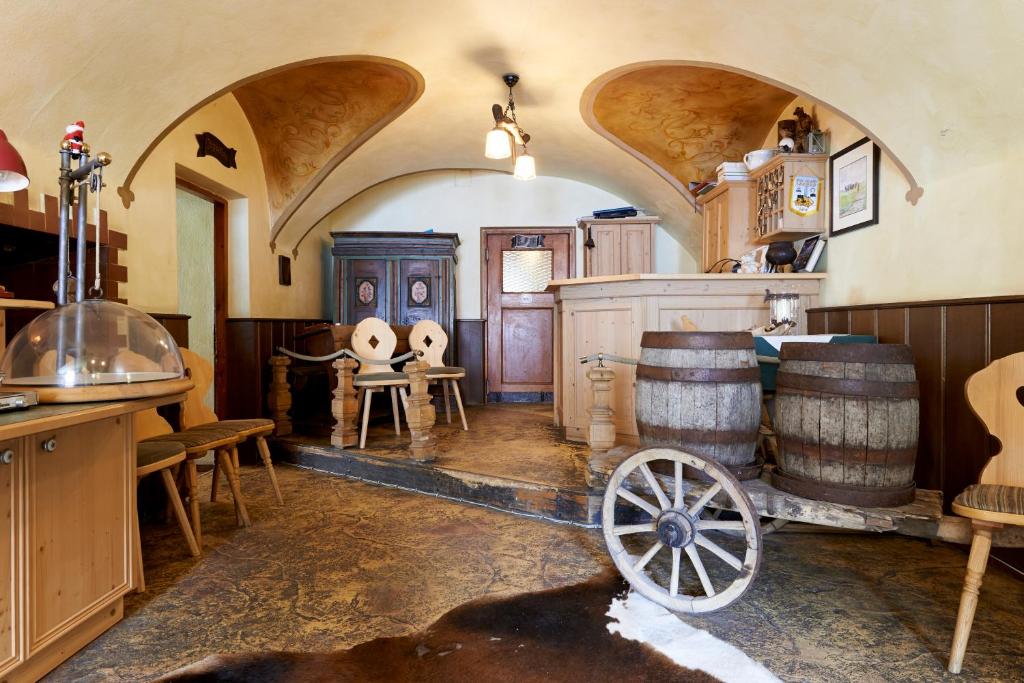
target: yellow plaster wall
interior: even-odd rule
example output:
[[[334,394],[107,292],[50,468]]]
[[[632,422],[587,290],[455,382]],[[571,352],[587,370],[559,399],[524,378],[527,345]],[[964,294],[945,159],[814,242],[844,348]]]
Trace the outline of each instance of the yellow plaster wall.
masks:
[[[231,95],[217,99],[184,121],[157,146],[140,170],[133,185],[136,199],[127,211],[109,193],[106,205],[112,212],[112,225],[127,232],[130,241],[126,259],[130,278],[124,295],[132,305],[147,311],[178,312],[178,293],[172,285],[178,274],[175,210],[175,177],[179,175],[229,200],[229,275],[228,316],[233,317],[320,317],[320,263],[314,247],[304,245],[292,267],[292,287],[277,285],[277,262],[269,247],[269,220],[267,192],[257,145],[244,113]],[[226,145],[236,148],[237,169],[229,169],[211,157],[197,158],[195,133],[214,132]],[[95,149],[103,148],[100,140]]]

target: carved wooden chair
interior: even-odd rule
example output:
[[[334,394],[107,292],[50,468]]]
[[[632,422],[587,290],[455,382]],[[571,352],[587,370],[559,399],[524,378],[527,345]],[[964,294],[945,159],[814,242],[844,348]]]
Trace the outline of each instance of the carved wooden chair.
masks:
[[[283,505],[283,499],[277,479],[266,438],[274,432],[275,424],[273,420],[264,418],[225,420],[219,420],[217,416],[202,400],[205,391],[192,390],[188,395],[182,407],[181,420],[182,426],[186,432],[213,429],[230,431],[238,437],[238,441],[231,447],[231,457],[234,471],[237,473],[240,468],[237,445],[251,438],[255,439],[258,452],[263,463],[278,503]],[[207,360],[186,348],[180,348],[182,357],[193,381],[198,386],[210,387],[213,380],[213,367]],[[215,459],[213,477],[211,485],[211,502],[216,502],[220,473],[220,463]]]
[[[994,531],[1007,524],[1024,527],[1024,351],[995,361],[969,378],[966,385],[966,395],[972,409],[985,425],[991,435],[999,439],[1002,449],[988,463],[982,472],[979,483],[969,487],[954,500],[952,507],[954,513],[972,519],[973,537],[957,619],[948,668],[953,673],[960,672],[977,605],[980,588],[986,567]]]
[[[172,470],[186,459],[186,448],[181,443],[169,441],[139,443],[137,447],[136,481],[139,481],[146,476],[156,472],[160,473],[167,495],[178,523],[185,538],[192,556],[196,557],[200,555],[200,550],[179,494]],[[135,525],[134,550],[137,569],[136,590],[140,592],[146,592],[141,547],[141,533],[137,507],[133,512]]]
[[[357,408],[363,401],[363,417],[361,426],[359,448],[365,448],[365,443],[372,397],[374,393],[389,389],[390,393],[396,434],[401,434],[398,400],[399,393],[404,407],[407,399],[405,388],[409,383],[408,374],[401,372],[393,372],[390,366],[366,363],[361,363],[352,382],[357,391]],[[378,361],[386,361],[391,359],[397,345],[397,338],[394,332],[386,322],[377,318],[367,318],[357,324],[350,340],[352,351],[366,359]]]
[[[422,352],[422,359],[431,365],[426,374],[430,382],[440,382],[443,391],[447,423],[451,424],[450,396],[449,386],[454,394],[463,429],[469,431],[463,406],[458,382],[467,375],[465,369],[461,367],[444,365],[443,355],[448,345],[448,336],[439,324],[430,320],[422,320],[415,324],[409,336],[409,344],[412,349]]]

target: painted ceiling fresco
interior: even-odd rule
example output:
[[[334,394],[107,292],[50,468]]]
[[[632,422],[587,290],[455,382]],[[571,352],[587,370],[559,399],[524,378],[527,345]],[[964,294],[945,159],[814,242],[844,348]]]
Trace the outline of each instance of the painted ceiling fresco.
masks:
[[[691,181],[714,179],[716,167],[724,161],[740,161],[746,152],[760,148],[782,111],[795,98],[793,93],[743,75],[718,69],[685,65],[654,65],[637,69],[612,78],[599,87],[593,101],[590,125],[617,144],[670,176],[683,188]]]

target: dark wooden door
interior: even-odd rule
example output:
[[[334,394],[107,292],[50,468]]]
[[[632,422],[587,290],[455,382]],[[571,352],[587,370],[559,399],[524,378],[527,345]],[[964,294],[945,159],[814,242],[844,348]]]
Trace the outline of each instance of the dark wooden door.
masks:
[[[553,354],[554,308],[553,294],[545,291],[550,280],[569,278],[575,275],[575,228],[484,228],[483,233],[483,296],[487,321],[487,401],[527,401],[548,402],[552,400],[554,363]]]
[[[403,259],[399,261],[398,274],[398,285],[396,293],[399,325],[413,325],[422,320],[440,321],[440,300],[444,293],[441,291],[440,262],[436,259]]]
[[[347,295],[347,303],[349,314],[341,323],[356,324],[364,319],[374,317],[388,320],[389,283],[388,270],[389,261],[382,259],[355,259],[345,262],[345,285],[342,289]]]

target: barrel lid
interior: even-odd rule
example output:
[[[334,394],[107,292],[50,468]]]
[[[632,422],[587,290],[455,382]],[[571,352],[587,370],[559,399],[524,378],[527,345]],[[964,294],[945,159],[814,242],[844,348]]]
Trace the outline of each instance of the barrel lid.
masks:
[[[803,342],[788,342],[781,345],[779,357],[780,361],[791,360],[888,364],[913,364],[914,360],[913,353],[910,347],[903,344],[837,343]]]
[[[678,349],[754,349],[753,335],[749,331],[737,332],[715,332],[647,331],[642,334],[641,348]]]

